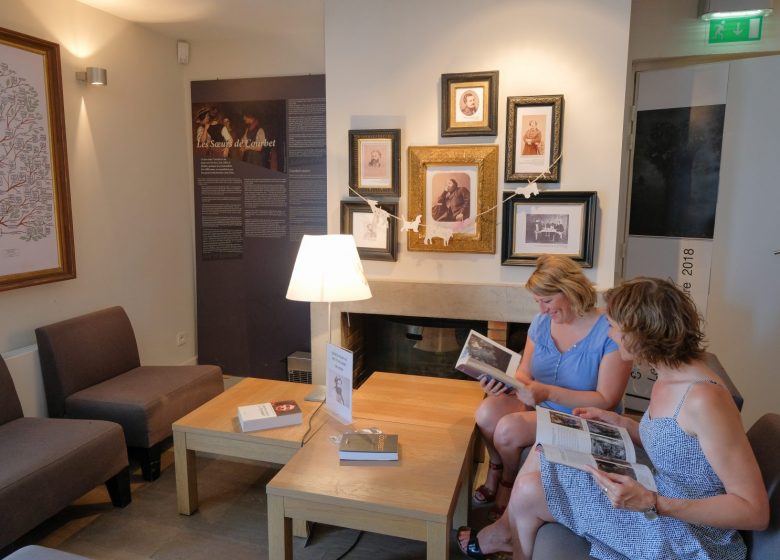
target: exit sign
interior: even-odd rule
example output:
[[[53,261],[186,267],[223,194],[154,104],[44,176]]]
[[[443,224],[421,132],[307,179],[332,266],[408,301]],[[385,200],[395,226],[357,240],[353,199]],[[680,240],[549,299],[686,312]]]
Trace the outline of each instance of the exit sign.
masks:
[[[744,17],[720,19],[713,19],[709,20],[709,27],[708,44],[714,44],[753,41],[761,40],[763,16],[758,16],[754,17]]]

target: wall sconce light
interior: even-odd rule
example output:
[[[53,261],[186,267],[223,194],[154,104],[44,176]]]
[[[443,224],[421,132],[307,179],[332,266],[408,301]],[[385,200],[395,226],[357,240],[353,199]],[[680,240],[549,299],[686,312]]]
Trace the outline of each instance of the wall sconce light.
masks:
[[[85,72],[76,72],[76,79],[91,85],[99,85],[103,86],[107,85],[107,71],[105,68],[93,67],[87,67]]]

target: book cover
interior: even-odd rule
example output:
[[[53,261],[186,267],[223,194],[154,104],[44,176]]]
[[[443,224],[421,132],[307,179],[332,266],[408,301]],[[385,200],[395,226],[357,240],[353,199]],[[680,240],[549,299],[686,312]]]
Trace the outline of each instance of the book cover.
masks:
[[[302,423],[303,417],[302,412],[295,400],[283,400],[281,401],[273,401],[265,403],[242,406],[238,407],[238,415],[239,423],[243,432],[254,431],[300,424]]]
[[[476,379],[488,376],[500,381],[509,387],[516,388],[522,387],[523,383],[514,376],[521,359],[521,355],[513,351],[485,336],[471,329],[455,366],[456,369]]]
[[[339,458],[343,460],[398,460],[398,434],[372,433],[347,433],[342,436],[339,448]]]

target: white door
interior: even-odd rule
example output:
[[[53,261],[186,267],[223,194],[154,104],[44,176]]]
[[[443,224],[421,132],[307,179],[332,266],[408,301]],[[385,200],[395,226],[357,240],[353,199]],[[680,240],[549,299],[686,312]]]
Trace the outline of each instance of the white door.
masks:
[[[692,295],[705,315],[707,340],[710,350],[715,353],[744,398],[743,421],[748,427],[764,412],[780,412],[780,253],[780,193],[780,112],[777,107],[777,93],[780,89],[780,57],[772,56],[666,71],[669,82],[659,90],[672,91],[681,84],[694,84],[696,80],[680,80],[683,75],[702,77],[702,69],[727,66],[726,106],[714,233],[710,248],[703,239],[693,253],[706,258],[697,261],[696,273],[702,293]],[[687,240],[664,238],[665,248],[648,238],[633,239],[629,236],[623,274],[627,278],[640,274],[673,278],[681,285],[689,276],[683,277]],[[692,99],[703,92],[700,88],[691,87]],[[710,72],[711,78],[720,72]]]
[[[777,93],[780,89],[780,55],[730,62],[720,181],[712,257],[709,302],[706,318],[706,333],[711,350],[716,354],[745,399],[743,421],[748,427],[765,412],[780,412],[780,254],[776,254],[780,249],[780,113]]]

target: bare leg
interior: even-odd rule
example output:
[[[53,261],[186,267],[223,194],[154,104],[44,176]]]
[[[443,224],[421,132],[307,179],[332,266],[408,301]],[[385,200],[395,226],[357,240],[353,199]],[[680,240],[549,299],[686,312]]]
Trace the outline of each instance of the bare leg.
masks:
[[[513,546],[513,559],[531,559],[538,529],[546,522],[552,522],[554,519],[547,506],[542,485],[538,454],[534,451],[517,477],[505,515],[509,523]]]
[[[502,456],[493,443],[497,424],[504,416],[526,409],[525,405],[513,396],[489,396],[483,400],[476,412],[476,422],[482,435],[489,457],[490,462],[496,465],[503,465]],[[478,501],[489,501],[495,493],[501,478],[501,469],[488,469],[487,478],[484,484],[485,492],[476,492],[475,496]],[[483,495],[488,493],[490,496]]]
[[[536,411],[523,411],[505,415],[498,420],[493,437],[493,445],[498,452],[504,466],[502,476],[503,482],[498,486],[495,500],[497,509],[502,510],[508,503],[511,489],[520,465],[521,451],[535,441],[536,423]]]

